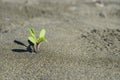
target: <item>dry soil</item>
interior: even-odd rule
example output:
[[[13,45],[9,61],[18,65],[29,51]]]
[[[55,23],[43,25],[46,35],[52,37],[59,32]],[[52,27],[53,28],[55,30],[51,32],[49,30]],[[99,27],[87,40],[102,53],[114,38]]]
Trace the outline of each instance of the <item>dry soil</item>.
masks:
[[[0,0],[0,80],[120,80],[120,0],[103,0],[104,4],[104,7],[96,6],[92,0],[27,0]],[[40,50],[38,54],[33,53],[27,47],[29,44],[27,40],[30,35],[28,30],[33,27],[38,35],[42,28],[46,29],[46,38],[48,39],[48,43],[41,43]]]

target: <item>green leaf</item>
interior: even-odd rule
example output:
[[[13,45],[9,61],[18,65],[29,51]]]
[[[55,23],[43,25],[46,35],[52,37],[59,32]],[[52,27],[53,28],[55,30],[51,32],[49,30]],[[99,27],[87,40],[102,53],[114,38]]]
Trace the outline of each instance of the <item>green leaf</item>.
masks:
[[[45,29],[42,29],[40,32],[39,38],[44,38],[45,37],[45,33],[46,33]]]
[[[43,41],[48,42],[47,39],[44,38]]]
[[[32,37],[28,37],[28,41],[29,39],[35,46],[36,44],[36,40]]]
[[[32,35],[34,39],[36,39],[36,35],[34,30],[32,29],[29,30],[29,31],[31,35]]]
[[[47,39],[43,38],[39,38],[37,42],[39,43],[44,41],[47,42],[48,42]]]

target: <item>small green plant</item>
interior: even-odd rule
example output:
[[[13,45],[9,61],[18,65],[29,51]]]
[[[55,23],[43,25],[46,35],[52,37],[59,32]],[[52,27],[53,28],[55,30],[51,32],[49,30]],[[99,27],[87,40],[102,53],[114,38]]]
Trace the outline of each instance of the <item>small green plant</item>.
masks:
[[[43,29],[41,30],[38,38],[37,37],[35,31],[32,29],[29,30],[29,31],[31,35],[32,36],[28,37],[28,40],[33,43],[34,46],[33,47],[35,53],[38,53],[40,44],[42,42],[47,42],[47,39],[45,37],[45,33],[46,33],[45,29]]]

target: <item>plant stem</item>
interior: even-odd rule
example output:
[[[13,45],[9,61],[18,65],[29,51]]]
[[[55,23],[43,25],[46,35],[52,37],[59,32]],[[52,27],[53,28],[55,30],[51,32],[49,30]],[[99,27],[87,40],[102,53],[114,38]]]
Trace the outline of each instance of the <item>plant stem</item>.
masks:
[[[34,45],[34,52],[37,53],[39,52],[39,48],[40,44],[36,44],[38,45]]]

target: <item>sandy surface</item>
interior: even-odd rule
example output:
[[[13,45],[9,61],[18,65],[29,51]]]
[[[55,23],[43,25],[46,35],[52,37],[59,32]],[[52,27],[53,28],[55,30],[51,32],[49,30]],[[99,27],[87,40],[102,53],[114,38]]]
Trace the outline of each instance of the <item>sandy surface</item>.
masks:
[[[0,0],[0,80],[120,80],[120,0],[103,0],[105,6],[103,7],[96,6],[92,0],[27,0],[29,1],[21,0]],[[49,42],[47,43],[42,43],[40,47],[40,51],[37,55],[27,50],[25,46],[15,43],[15,41],[23,43],[27,46],[29,45],[27,41],[30,35],[28,31],[30,28],[34,28],[38,34],[40,29],[45,28],[47,32],[46,37]]]

